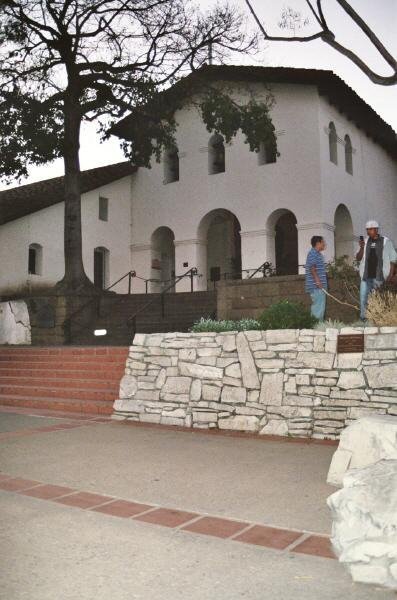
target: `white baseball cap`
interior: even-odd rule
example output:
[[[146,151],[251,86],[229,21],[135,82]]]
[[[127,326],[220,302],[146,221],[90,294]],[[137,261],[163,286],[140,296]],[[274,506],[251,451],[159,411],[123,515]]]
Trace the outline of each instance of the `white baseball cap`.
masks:
[[[375,228],[379,228],[379,224],[378,222],[374,220],[371,220],[367,222],[365,227],[367,228],[365,229]]]

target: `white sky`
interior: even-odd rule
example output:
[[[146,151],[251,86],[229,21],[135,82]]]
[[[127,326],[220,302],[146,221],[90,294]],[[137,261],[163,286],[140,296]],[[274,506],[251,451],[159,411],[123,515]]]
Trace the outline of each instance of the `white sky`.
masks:
[[[397,131],[397,85],[388,87],[376,85],[370,82],[364,74],[347,59],[322,42],[317,40],[309,43],[292,43],[270,42],[260,54],[253,56],[234,57],[229,61],[233,64],[247,64],[326,69],[332,70],[357,92],[388,123]],[[326,12],[330,29],[336,34],[337,40],[347,45],[381,73],[385,75],[390,74],[390,67],[380,59],[376,49],[372,47],[360,30],[352,24],[348,16],[340,9],[335,0],[325,0]],[[352,5],[371,27],[392,55],[397,56],[397,0],[351,0]],[[94,123],[83,126],[81,137],[81,169],[87,169],[124,160],[123,154],[115,137],[101,145]],[[251,0],[252,5],[267,27],[269,32],[280,36],[280,30],[277,25],[283,7],[288,6],[298,8],[303,5],[303,0]],[[63,160],[58,160],[43,167],[32,167],[28,178],[20,183],[29,183],[63,174]],[[244,0],[228,0],[246,12],[254,29],[255,23],[248,13]],[[204,9],[215,5],[217,0],[197,0],[198,4]],[[0,190],[6,186],[0,184]]]

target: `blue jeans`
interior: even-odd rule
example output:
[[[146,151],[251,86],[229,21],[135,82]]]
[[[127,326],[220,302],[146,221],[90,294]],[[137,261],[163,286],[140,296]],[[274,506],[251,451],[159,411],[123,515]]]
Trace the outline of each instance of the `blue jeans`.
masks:
[[[368,299],[369,294],[375,289],[379,288],[384,282],[377,280],[374,278],[367,278],[367,280],[362,280],[360,286],[360,318],[364,320],[366,319],[366,311]]]
[[[322,289],[318,288],[311,292],[310,295],[312,301],[311,310],[311,314],[317,319],[321,321],[324,320],[325,311],[326,305],[326,295]]]

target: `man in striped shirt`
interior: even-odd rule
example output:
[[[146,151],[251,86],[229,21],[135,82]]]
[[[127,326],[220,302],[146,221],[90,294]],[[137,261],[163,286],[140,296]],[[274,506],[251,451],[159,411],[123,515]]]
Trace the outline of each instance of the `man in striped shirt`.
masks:
[[[326,295],[324,291],[328,288],[324,257],[321,253],[325,250],[325,239],[321,236],[313,236],[311,239],[311,249],[308,253],[305,267],[306,277],[305,291],[309,293],[312,301],[311,310],[311,314],[320,321],[324,319],[326,304]]]

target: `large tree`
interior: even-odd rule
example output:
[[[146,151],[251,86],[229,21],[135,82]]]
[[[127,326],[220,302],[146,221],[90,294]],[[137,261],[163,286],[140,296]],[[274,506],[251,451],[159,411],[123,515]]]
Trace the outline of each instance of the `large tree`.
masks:
[[[335,25],[330,22],[327,16],[327,3],[323,0],[301,0],[300,5],[304,3],[307,12],[294,8],[294,5],[284,7],[281,13],[281,19],[278,25],[283,29],[293,33],[285,35],[277,35],[270,33],[269,29],[259,17],[252,0],[244,0],[247,5],[266,41],[299,42],[309,42],[319,39],[347,58],[353,63],[375,84],[388,86],[397,84],[397,60],[388,50],[372,28],[347,0],[335,0],[344,13],[346,18],[350,20],[352,24],[358,27],[388,66],[393,72],[389,75],[382,75],[369,66],[365,59],[337,39]],[[315,25],[314,33],[305,33],[303,27],[309,25],[311,20]],[[302,30],[300,34],[296,36],[297,30]]]
[[[247,52],[255,47],[256,39],[245,34],[244,17],[228,4],[218,4],[204,15],[188,0],[0,0],[0,175],[10,178],[26,175],[29,164],[42,164],[60,156],[64,158],[65,239],[65,275],[57,288],[67,291],[89,288],[91,284],[85,274],[82,259],[79,144],[82,121],[102,120],[102,131],[130,110],[139,111],[132,143],[124,145],[127,154],[136,165],[149,166],[153,153],[158,159],[164,147],[173,144],[175,125],[173,115],[182,95],[179,91],[173,95],[159,93],[187,73],[198,70],[207,60],[209,47],[214,60],[222,62],[230,51]],[[206,87],[199,77],[188,82],[201,90],[201,109],[208,128],[223,133],[228,141],[240,128],[244,131],[251,149],[258,150],[261,136],[276,139],[269,115],[269,104],[252,101],[245,106],[238,105],[228,95]]]

